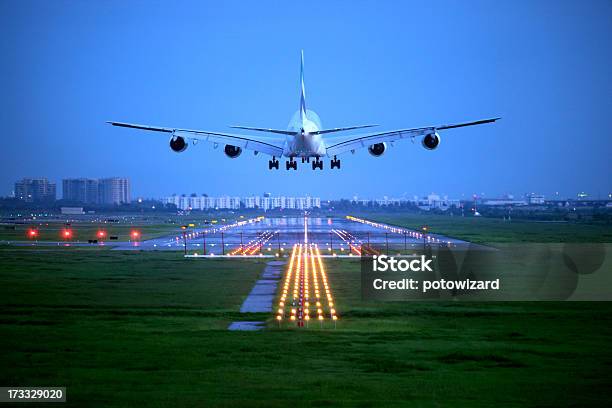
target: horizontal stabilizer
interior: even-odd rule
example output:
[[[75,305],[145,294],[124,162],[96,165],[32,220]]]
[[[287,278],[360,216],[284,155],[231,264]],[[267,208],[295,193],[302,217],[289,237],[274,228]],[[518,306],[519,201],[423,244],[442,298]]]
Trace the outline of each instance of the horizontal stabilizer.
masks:
[[[357,126],[347,127],[328,129],[311,132],[309,132],[310,134],[319,135],[338,132],[351,130],[367,128],[379,126],[380,125],[375,124],[371,124],[369,125],[361,125]]]
[[[293,131],[282,130],[267,128],[248,127],[242,126],[228,126],[231,128],[247,130],[270,133],[288,135],[293,135],[297,132]]]

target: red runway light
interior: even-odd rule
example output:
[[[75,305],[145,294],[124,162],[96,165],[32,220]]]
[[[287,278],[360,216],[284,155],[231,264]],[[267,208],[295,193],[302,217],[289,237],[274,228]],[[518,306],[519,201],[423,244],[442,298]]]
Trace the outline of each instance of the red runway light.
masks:
[[[140,236],[140,232],[135,230],[134,229],[131,233],[132,240],[133,239],[138,239]]]
[[[68,229],[64,229],[62,232],[62,236],[64,239],[68,239],[72,238],[72,230]]]
[[[106,236],[106,231],[102,230],[99,230],[97,233],[97,237],[100,238],[105,238]]]
[[[38,235],[38,231],[34,229],[29,229],[27,233],[27,235],[31,238],[36,238]]]

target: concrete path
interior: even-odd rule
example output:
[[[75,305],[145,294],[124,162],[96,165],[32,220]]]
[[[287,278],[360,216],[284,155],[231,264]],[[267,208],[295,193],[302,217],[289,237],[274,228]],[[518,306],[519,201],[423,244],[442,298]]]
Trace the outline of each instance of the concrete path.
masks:
[[[234,322],[229,325],[228,330],[232,330],[251,331],[260,330],[264,328],[264,322],[256,322],[243,321],[239,322]]]
[[[262,275],[253,288],[243,303],[240,310],[241,313],[272,313],[273,301],[276,294],[277,286],[281,279],[285,262],[283,261],[276,260],[268,262]],[[232,322],[228,328],[230,330],[259,330],[264,328],[265,322],[260,321],[250,322],[241,321],[241,322]]]

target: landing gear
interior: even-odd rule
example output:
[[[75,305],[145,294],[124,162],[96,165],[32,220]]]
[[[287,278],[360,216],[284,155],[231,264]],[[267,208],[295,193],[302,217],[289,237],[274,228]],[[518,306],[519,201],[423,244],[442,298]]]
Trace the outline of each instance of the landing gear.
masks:
[[[334,156],[334,157],[331,161],[331,169],[337,168],[340,169],[340,160],[336,158],[336,156]]]
[[[312,168],[314,171],[317,167],[318,168],[321,170],[323,170],[323,161],[321,160],[317,157],[312,163]]]
[[[274,156],[272,160],[269,160],[269,169],[272,170],[274,168],[278,170],[279,168],[279,163],[280,163]]]
[[[297,170],[297,161],[296,161],[292,158],[289,159],[291,160],[286,161],[286,170],[293,169],[293,170]]]

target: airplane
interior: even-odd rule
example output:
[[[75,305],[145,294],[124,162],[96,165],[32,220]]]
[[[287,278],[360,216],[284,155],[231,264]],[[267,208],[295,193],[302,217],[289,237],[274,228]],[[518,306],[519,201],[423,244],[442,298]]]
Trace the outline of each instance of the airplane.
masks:
[[[238,158],[244,149],[254,151],[255,155],[262,153],[273,156],[269,163],[269,169],[279,169],[279,158],[286,157],[286,170],[297,170],[297,158],[301,158],[302,163],[312,161],[312,170],[323,169],[323,157],[331,158],[330,169],[340,169],[341,163],[337,156],[350,151],[354,153],[356,149],[367,148],[371,156],[380,157],[387,149],[387,143],[409,138],[414,143],[414,138],[421,137],[421,145],[428,150],[435,150],[439,145],[441,140],[438,131],[495,122],[501,117],[491,118],[462,123],[403,129],[348,136],[339,140],[328,139],[326,136],[334,133],[374,127],[379,125],[362,125],[327,129],[323,128],[319,117],[314,111],[307,109],[306,104],[304,77],[304,54],[302,49],[300,69],[300,96],[299,109],[290,120],[287,130],[241,126],[229,126],[236,129],[268,133],[275,136],[259,137],[248,135],[232,134],[219,132],[154,126],[111,121],[106,123],[116,126],[170,134],[171,136],[169,143],[171,150],[178,153],[185,151],[190,143],[194,145],[199,141],[213,142],[215,149],[221,144],[225,145],[224,152],[229,158]]]

